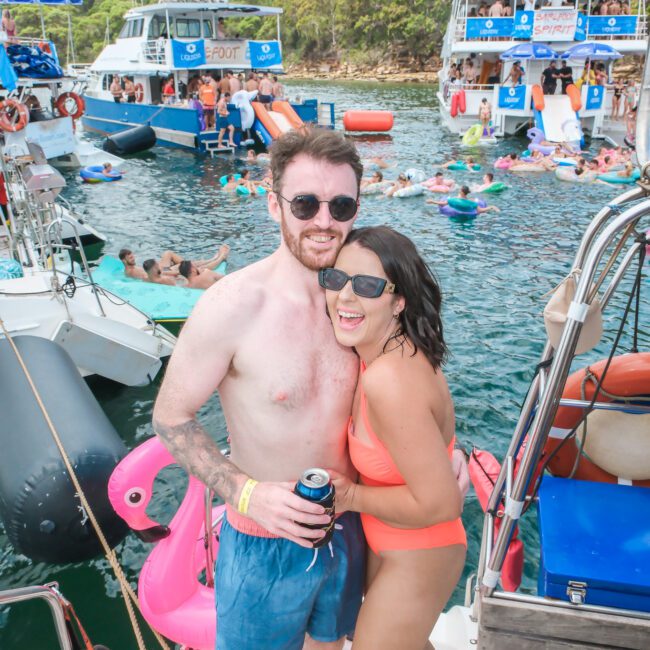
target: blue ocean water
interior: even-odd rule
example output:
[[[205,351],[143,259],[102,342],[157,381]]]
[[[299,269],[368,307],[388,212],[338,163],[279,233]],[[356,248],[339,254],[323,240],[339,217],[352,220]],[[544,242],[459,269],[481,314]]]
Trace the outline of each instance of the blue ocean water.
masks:
[[[485,214],[470,222],[457,222],[442,216],[421,197],[391,200],[373,196],[363,197],[359,225],[389,224],[413,239],[440,280],[444,295],[443,319],[451,357],[445,370],[456,405],[457,435],[462,443],[488,448],[498,456],[504,453],[545,339],[541,315],[547,292],[557,285],[569,269],[582,233],[593,215],[620,190],[602,185],[573,185],[557,181],[552,174],[509,174],[495,170],[496,179],[504,181],[510,189],[486,199],[502,212]],[[267,215],[265,199],[237,197],[220,191],[219,176],[245,167],[240,156],[214,158],[157,147],[128,161],[123,181],[96,185],[83,184],[75,173],[65,173],[68,185],[62,193],[90,223],[110,238],[105,252],[114,254],[125,245],[133,249],[140,261],[170,248],[194,258],[210,256],[224,240],[231,246],[230,270],[241,268],[274,250],[279,240],[277,225]],[[344,110],[358,108],[393,110],[396,124],[390,136],[355,138],[362,157],[383,156],[395,166],[385,174],[389,178],[408,168],[420,168],[432,176],[436,164],[471,152],[489,172],[496,156],[526,148],[526,139],[510,139],[494,147],[462,150],[458,138],[445,132],[439,124],[433,87],[359,83],[286,83],[289,94],[335,101],[339,120]],[[76,608],[93,641],[120,650],[136,647],[115,579],[105,559],[65,567],[35,564],[13,552],[0,524],[0,589],[57,580]],[[152,435],[151,413],[160,380],[145,388],[126,388],[102,381],[89,382],[104,410],[130,449]],[[52,649],[54,637],[42,603],[0,610],[0,648]],[[153,517],[168,522],[182,498],[186,480],[179,469],[164,471],[151,512]],[[469,540],[466,576],[476,569],[483,516],[475,496],[469,493],[463,517]],[[117,550],[132,587],[150,548],[131,535]],[[521,535],[527,547],[524,590],[534,590],[538,540],[533,519],[522,524]],[[203,407],[199,418],[222,445],[226,444],[225,422],[216,398]],[[450,172],[458,182],[478,183],[482,173]],[[604,345],[585,357],[585,362],[601,358],[607,351]],[[463,602],[464,580],[458,586],[452,602]],[[262,177],[264,168],[253,168],[253,177]],[[648,341],[643,320],[641,338]]]

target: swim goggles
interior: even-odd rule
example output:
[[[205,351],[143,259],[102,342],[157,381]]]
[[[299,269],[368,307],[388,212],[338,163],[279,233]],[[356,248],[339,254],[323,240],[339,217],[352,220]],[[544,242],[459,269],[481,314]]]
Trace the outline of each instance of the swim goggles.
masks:
[[[358,204],[357,199],[344,195],[336,196],[330,200],[324,201],[319,200],[314,194],[298,194],[292,199],[288,199],[277,192],[277,194],[280,198],[288,201],[292,213],[297,219],[305,221],[309,220],[316,216],[322,203],[328,204],[330,214],[334,220],[341,222],[346,222],[352,219],[358,211]]]
[[[341,270],[333,268],[325,268],[320,270],[318,276],[320,286],[325,289],[333,291],[341,291],[349,280],[351,282],[353,292],[358,296],[365,298],[376,298],[380,296],[385,292],[392,294],[396,292],[396,286],[385,279],[367,275],[358,275],[350,276]]]

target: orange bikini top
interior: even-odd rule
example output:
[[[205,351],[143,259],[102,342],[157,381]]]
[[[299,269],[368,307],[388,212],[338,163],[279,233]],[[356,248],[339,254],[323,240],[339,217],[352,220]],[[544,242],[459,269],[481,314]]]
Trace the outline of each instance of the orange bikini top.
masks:
[[[348,443],[350,456],[353,464],[361,476],[364,484],[375,486],[385,486],[404,485],[405,481],[394,462],[389,452],[373,431],[367,412],[367,400],[360,381],[359,383],[360,395],[360,408],[361,416],[370,440],[366,442],[360,440],[354,434],[354,424],[351,416],[348,425]],[[448,447],[448,454],[451,459],[454,446],[455,438],[452,439]],[[361,362],[360,375],[366,370],[365,364]]]

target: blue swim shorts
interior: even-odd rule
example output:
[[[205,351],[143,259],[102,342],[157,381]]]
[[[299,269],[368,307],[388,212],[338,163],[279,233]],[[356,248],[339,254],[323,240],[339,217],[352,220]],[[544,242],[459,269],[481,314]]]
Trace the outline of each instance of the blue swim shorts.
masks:
[[[319,548],[313,567],[314,550],[302,547],[286,539],[261,537],[238,532],[225,519],[222,526],[215,576],[217,612],[217,650],[302,650],[305,633],[322,642],[331,642],[353,632],[361,604],[365,572],[365,542],[359,516],[349,512],[339,516],[331,545]]]
[[[219,129],[227,129],[229,125],[228,118],[226,117],[221,116],[217,116],[216,128]]]

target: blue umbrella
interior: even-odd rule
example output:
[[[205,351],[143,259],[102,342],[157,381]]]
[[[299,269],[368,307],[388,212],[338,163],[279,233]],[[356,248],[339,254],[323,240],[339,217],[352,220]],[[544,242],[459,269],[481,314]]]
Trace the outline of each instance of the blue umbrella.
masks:
[[[602,60],[611,59],[616,59],[622,57],[622,54],[606,43],[596,42],[584,42],[573,46],[564,52],[561,56],[562,59],[598,59]]]
[[[548,46],[542,43],[530,42],[524,42],[518,44],[499,55],[501,60],[513,60],[548,59],[553,60],[559,58],[558,53]]]

